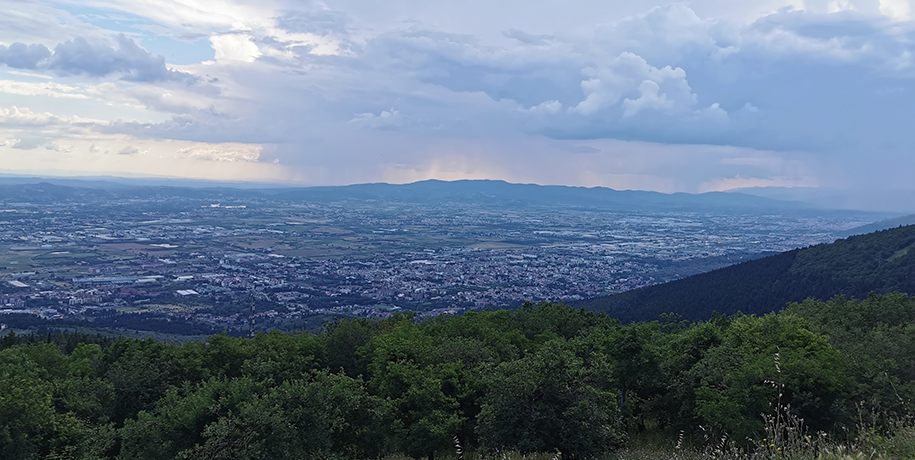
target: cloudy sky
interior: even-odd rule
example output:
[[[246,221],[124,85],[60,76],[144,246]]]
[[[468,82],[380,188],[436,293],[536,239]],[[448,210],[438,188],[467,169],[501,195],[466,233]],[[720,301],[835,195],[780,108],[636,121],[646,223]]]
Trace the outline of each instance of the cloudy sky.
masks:
[[[71,0],[38,2],[0,0],[0,171],[70,175],[140,175],[320,184],[483,178],[534,183],[695,192],[751,186],[798,186],[892,192],[915,189],[915,0],[697,0],[692,2],[577,0],[389,0],[385,1]]]

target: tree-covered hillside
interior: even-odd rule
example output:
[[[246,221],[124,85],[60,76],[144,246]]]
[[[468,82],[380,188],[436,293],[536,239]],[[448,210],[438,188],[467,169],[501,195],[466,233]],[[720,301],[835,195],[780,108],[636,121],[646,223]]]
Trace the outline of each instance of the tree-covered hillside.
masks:
[[[714,311],[726,315],[740,311],[746,314],[762,314],[782,309],[790,302],[801,301],[809,297],[827,299],[837,295],[860,298],[866,297],[871,292],[884,293],[895,291],[915,294],[915,226],[906,226],[865,235],[855,236],[829,243],[791,251],[667,283],[634,290],[619,294],[585,301],[578,304],[590,310],[604,312],[623,321],[648,321],[656,319],[662,314],[673,312],[688,320],[707,320]]]
[[[902,293],[861,300],[808,301],[766,316],[719,316],[701,323],[655,322],[623,325],[613,318],[558,304],[526,305],[514,311],[480,311],[416,323],[409,314],[378,321],[360,319],[334,322],[318,334],[270,332],[251,339],[214,335],[206,342],[167,344],[150,340],[109,339],[71,334],[23,337],[8,334],[0,340],[0,459],[72,458],[77,459],[366,459],[397,454],[423,459],[452,454],[456,443],[466,452],[561,452],[562,459],[600,458],[626,444],[628,437],[646,433],[673,447],[680,432],[696,440],[708,435],[715,442],[723,436],[756,450],[747,440],[765,437],[764,414],[803,418],[808,427],[840,438],[857,436],[859,427],[883,434],[891,422],[913,412],[915,336],[910,326],[915,317],[915,302]],[[775,438],[762,447],[783,453]],[[859,426],[861,413],[869,415],[868,426]]]
[[[894,218],[888,219],[857,227],[840,232],[837,233],[838,236],[845,237],[856,235],[861,235],[883,230],[890,229],[902,226],[915,225],[915,214],[911,215],[906,215]]]

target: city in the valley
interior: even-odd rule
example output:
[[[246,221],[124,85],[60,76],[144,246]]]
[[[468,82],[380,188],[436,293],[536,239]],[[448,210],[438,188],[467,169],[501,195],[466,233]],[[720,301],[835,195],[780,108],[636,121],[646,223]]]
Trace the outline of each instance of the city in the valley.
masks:
[[[42,195],[38,185],[33,200],[21,194],[0,200],[0,322],[18,327],[53,323],[113,327],[203,335],[222,330],[240,334],[256,329],[311,329],[334,317],[386,317],[398,311],[414,311],[418,318],[488,307],[513,307],[527,301],[559,301],[571,303],[683,277],[772,253],[834,240],[838,232],[876,219],[874,214],[793,209],[707,207],[701,210],[654,207],[630,209],[538,203],[509,204],[455,199],[434,202],[392,198],[294,199],[280,193],[154,188],[140,192],[96,191],[52,200]]]

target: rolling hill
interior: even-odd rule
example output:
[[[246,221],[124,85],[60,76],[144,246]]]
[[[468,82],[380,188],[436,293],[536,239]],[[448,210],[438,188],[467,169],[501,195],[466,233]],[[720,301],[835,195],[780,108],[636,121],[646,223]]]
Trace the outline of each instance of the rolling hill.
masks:
[[[532,184],[516,184],[494,180],[465,180],[451,181],[429,180],[405,184],[372,183],[342,186],[245,188],[239,188],[229,184],[182,181],[156,183],[152,181],[121,179],[117,181],[46,178],[8,177],[0,176],[0,202],[13,203],[49,203],[121,198],[176,197],[213,200],[255,198],[295,202],[329,202],[374,200],[386,202],[440,204],[459,202],[495,206],[552,206],[590,208],[610,210],[668,210],[787,211],[794,210],[802,212],[809,208],[798,203],[736,193],[712,192],[699,194],[679,193],[668,194],[648,191],[618,190],[602,187],[547,186]]]
[[[593,311],[604,312],[625,322],[657,320],[661,314],[671,312],[691,321],[708,319],[713,313],[732,314],[739,311],[748,314],[761,314],[779,310],[791,302],[800,301],[810,297],[826,299],[839,295],[861,298],[872,292],[882,293],[897,291],[915,294],[915,225],[841,239],[834,242],[791,251],[667,283],[642,288],[619,294],[579,302],[577,305]]]
[[[604,187],[582,187],[510,183],[498,180],[462,180],[452,181],[426,180],[407,184],[392,184],[380,183],[343,186],[313,187],[272,192],[274,197],[294,201],[312,201],[354,199],[373,199],[385,201],[424,203],[438,203],[457,202],[504,206],[533,205],[588,207],[607,209],[697,210],[710,209],[768,209],[773,210],[802,209],[806,207],[798,203],[735,193],[711,192],[699,194],[679,193],[669,194],[649,191],[617,190]]]

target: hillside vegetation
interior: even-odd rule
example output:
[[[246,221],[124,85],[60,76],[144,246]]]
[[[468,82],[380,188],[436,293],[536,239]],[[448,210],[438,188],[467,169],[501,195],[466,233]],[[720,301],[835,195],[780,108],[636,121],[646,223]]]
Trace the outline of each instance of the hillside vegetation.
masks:
[[[845,237],[855,235],[860,235],[893,228],[910,225],[915,225],[915,215],[907,215],[889,219],[887,219],[857,227],[836,233],[840,236]]]
[[[586,301],[576,304],[593,311],[604,312],[625,322],[658,319],[661,314],[673,312],[688,320],[706,320],[715,312],[727,315],[740,311],[746,314],[761,314],[782,309],[790,302],[799,302],[809,297],[827,299],[837,295],[864,299],[870,292],[883,293],[895,291],[915,294],[915,226],[906,226],[865,235],[855,236],[829,243],[791,251],[671,282]]]
[[[495,452],[558,453],[565,459],[586,459],[624,453],[629,440],[654,437],[656,445],[673,452],[679,436],[698,444],[703,439],[751,454],[781,458],[790,452],[788,427],[777,420],[803,420],[811,435],[821,430],[834,444],[872,432],[879,439],[901,439],[893,424],[915,410],[915,334],[910,326],[915,317],[915,302],[903,293],[852,301],[840,298],[825,302],[811,300],[765,316],[720,316],[691,324],[672,320],[623,324],[613,318],[558,304],[526,305],[516,310],[481,311],[417,323],[407,314],[380,321],[344,320],[329,324],[319,334],[266,332],[252,339],[215,335],[206,342],[167,344],[151,340],[109,339],[71,334],[21,337],[9,334],[0,340],[0,459],[74,458],[79,459],[229,459],[372,458],[396,455],[420,458],[454,455],[456,443],[470,456]],[[867,448],[895,459],[914,454],[912,444],[883,442]],[[808,433],[793,426],[795,435]]]

